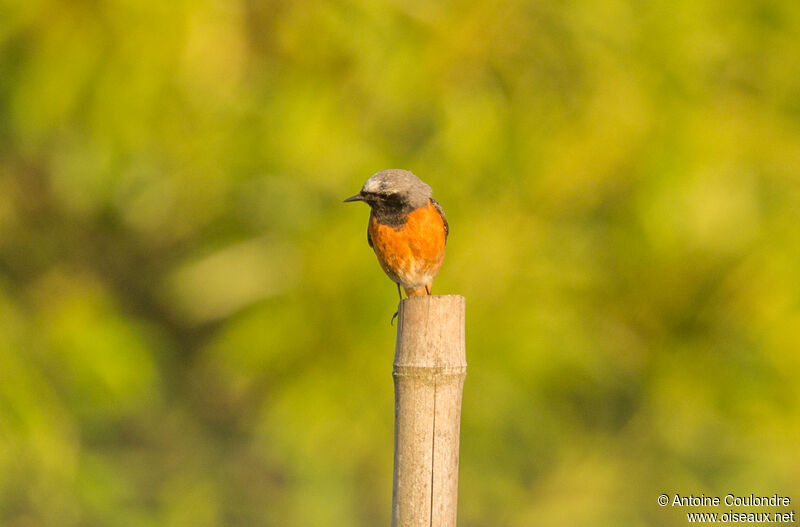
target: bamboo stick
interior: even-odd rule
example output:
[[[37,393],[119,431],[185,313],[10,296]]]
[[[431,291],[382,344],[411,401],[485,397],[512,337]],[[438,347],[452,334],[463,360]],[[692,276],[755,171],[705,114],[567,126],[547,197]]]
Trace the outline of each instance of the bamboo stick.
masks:
[[[428,296],[412,296],[401,301],[393,372],[395,388],[395,438],[392,527],[456,527],[460,419],[463,384],[466,374],[465,339],[465,299],[458,295]]]

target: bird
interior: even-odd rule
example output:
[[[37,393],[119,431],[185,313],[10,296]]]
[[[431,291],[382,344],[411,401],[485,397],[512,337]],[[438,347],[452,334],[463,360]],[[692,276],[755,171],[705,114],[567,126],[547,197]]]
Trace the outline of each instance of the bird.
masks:
[[[398,295],[402,301],[401,285],[407,296],[431,295],[433,280],[441,268],[445,254],[445,248],[449,232],[449,225],[442,207],[432,195],[432,188],[410,171],[399,169],[388,169],[377,172],[366,181],[359,193],[344,200],[348,202],[363,201],[371,208],[367,231],[367,242],[374,251],[381,267],[385,273],[397,286]]]

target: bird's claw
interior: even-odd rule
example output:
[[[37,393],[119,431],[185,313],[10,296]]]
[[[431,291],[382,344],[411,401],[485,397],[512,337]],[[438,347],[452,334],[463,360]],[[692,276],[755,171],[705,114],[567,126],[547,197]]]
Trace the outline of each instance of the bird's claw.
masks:
[[[393,325],[394,320],[398,317],[398,312],[395,312],[392,317],[390,321],[390,326],[394,326]]]

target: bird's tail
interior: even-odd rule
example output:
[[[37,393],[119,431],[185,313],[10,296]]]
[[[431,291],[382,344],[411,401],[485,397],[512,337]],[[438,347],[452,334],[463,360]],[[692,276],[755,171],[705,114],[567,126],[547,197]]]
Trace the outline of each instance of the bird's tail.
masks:
[[[414,287],[404,287],[405,292],[407,297],[415,296],[419,296],[431,294],[432,290],[432,281],[425,285]]]

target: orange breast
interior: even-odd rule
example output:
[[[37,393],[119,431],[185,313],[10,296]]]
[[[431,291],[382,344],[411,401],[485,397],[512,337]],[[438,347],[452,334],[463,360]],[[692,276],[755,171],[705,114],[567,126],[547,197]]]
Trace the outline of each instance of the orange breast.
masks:
[[[406,223],[396,228],[378,223],[374,216],[370,217],[369,233],[373,244],[373,248],[384,271],[394,281],[409,289],[428,286],[440,269],[444,258],[446,236],[442,217],[429,201],[427,206],[418,209],[408,214]]]

